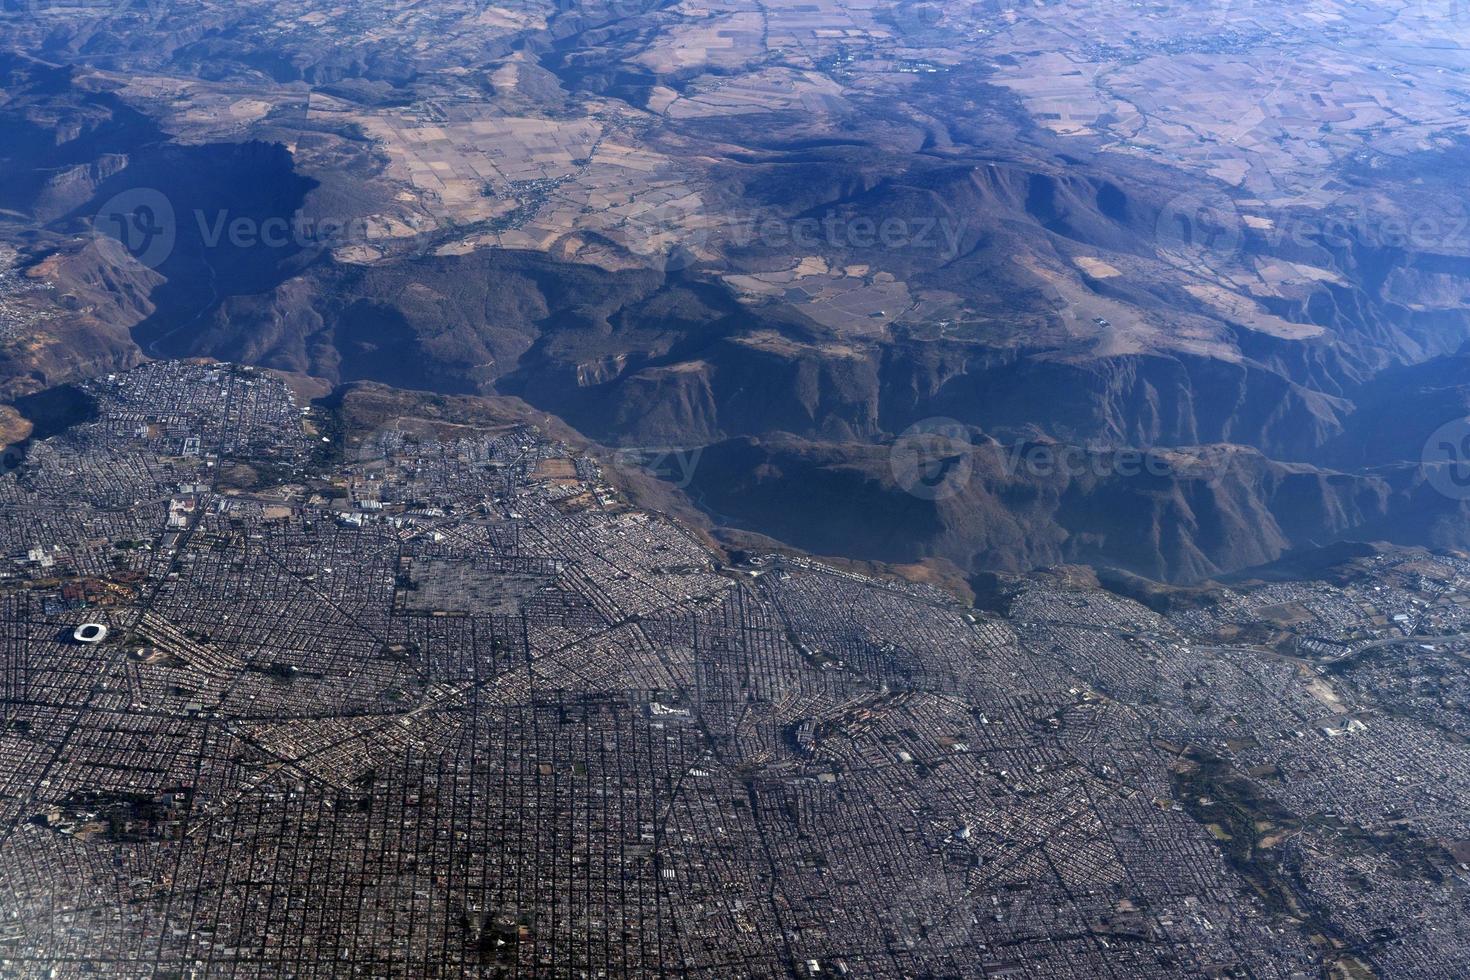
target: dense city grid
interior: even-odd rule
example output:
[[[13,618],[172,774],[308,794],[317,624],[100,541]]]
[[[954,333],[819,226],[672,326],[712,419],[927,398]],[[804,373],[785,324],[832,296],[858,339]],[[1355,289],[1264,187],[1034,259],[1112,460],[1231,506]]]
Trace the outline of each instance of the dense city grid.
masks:
[[[1227,589],[1166,614],[1055,573],[1015,580],[1003,616],[968,608],[932,588],[862,577],[799,558],[759,555],[728,564],[683,526],[631,507],[594,462],[522,425],[466,427],[395,418],[367,433],[343,433],[268,372],[170,361],[85,385],[91,419],[32,447],[0,489],[0,976],[498,976],[986,976],[1367,975],[1455,977],[1470,969],[1465,863],[1470,857],[1470,676],[1465,659],[1470,562],[1421,552],[1377,554],[1336,579]],[[87,622],[108,627],[100,643],[75,638]]]

